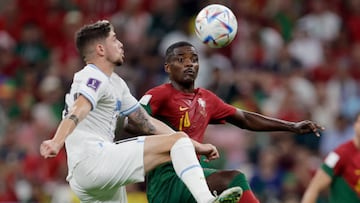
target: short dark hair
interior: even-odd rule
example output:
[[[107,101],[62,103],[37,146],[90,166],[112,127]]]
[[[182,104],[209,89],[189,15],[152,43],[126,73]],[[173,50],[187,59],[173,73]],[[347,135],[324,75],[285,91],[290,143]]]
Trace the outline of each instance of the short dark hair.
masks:
[[[84,58],[86,53],[87,46],[91,43],[95,41],[100,39],[104,39],[109,36],[110,31],[112,30],[112,26],[110,22],[106,20],[100,20],[92,24],[88,24],[83,26],[76,34],[75,42],[78,50],[81,56]]]
[[[166,62],[169,62],[170,61],[172,56],[173,56],[173,53],[174,49],[179,47],[188,46],[194,47],[191,43],[184,41],[180,41],[175,43],[174,43],[168,47],[165,54],[165,58]]]

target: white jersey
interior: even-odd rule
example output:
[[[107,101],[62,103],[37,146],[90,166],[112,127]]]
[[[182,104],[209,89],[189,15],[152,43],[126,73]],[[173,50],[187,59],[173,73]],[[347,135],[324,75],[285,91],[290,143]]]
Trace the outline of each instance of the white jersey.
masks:
[[[139,108],[139,103],[131,94],[129,89],[124,80],[119,77],[116,73],[112,73],[111,77],[109,77],[93,64],[89,64],[74,75],[73,81],[70,92],[65,97],[66,106],[62,116],[66,116],[69,110],[78,96],[82,95],[88,99],[92,106],[92,109],[85,119],[81,121],[72,133],[66,139],[65,144],[68,158],[69,176],[71,176],[71,172],[74,166],[80,161],[89,156],[89,148],[100,142],[113,142],[115,129],[118,116],[121,115],[127,115]]]

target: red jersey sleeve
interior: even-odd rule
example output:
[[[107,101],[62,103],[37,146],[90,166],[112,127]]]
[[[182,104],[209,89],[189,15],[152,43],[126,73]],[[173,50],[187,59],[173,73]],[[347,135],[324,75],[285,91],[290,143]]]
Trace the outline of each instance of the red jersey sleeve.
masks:
[[[167,97],[166,98],[167,92],[166,94],[167,90],[164,86],[159,86],[157,87],[156,87],[147,91],[144,96],[140,99],[140,102],[150,115],[157,115],[158,112],[163,103]]]
[[[225,119],[227,116],[234,115],[236,112],[236,108],[226,103],[221,99],[213,93],[210,91],[203,89],[204,93],[205,95],[206,93],[207,104],[209,104],[208,113],[210,113],[210,123],[213,124],[221,124],[225,123]]]
[[[325,163],[328,167],[333,169],[333,171],[334,175],[338,175],[343,173],[343,171],[346,166],[348,162],[348,158],[352,156],[351,153],[352,153],[350,149],[349,151],[349,147],[351,150],[351,142],[346,142],[338,147],[332,152],[330,152],[327,156],[325,160]]]

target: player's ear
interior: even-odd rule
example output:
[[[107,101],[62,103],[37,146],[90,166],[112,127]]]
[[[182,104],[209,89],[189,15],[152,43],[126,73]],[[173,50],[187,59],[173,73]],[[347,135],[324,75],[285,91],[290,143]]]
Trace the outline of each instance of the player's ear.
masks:
[[[170,64],[166,63],[165,62],[164,69],[166,73],[170,73]]]
[[[100,43],[97,44],[95,50],[96,48],[96,53],[99,55],[103,56],[105,54],[105,50],[104,46]]]

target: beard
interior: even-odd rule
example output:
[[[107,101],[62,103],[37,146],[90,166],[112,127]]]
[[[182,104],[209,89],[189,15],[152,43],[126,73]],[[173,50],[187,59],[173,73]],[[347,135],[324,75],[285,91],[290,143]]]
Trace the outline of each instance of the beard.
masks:
[[[124,62],[121,58],[118,58],[118,59],[113,62],[113,63],[115,66],[119,66],[123,65],[123,61]]]
[[[115,61],[114,64],[115,66],[119,66],[123,65],[123,62],[121,61]]]

